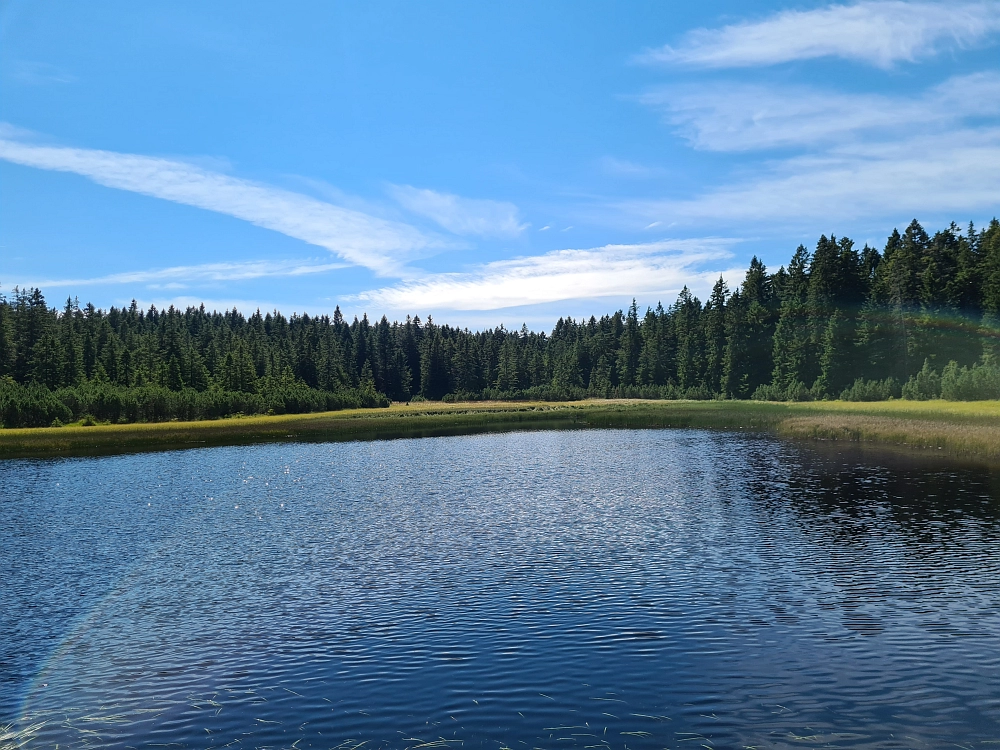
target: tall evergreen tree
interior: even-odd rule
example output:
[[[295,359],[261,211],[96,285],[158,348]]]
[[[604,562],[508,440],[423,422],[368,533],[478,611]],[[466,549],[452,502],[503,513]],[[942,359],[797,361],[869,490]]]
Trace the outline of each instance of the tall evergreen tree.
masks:
[[[713,289],[702,315],[704,327],[705,351],[705,388],[712,393],[722,392],[726,349],[726,302],[728,295],[728,288],[721,275]]]
[[[810,362],[811,332],[808,312],[809,268],[812,258],[804,246],[799,245],[789,265],[786,281],[783,285],[778,319],[773,339],[773,359],[772,382],[783,392],[796,383],[805,384],[810,377]]]

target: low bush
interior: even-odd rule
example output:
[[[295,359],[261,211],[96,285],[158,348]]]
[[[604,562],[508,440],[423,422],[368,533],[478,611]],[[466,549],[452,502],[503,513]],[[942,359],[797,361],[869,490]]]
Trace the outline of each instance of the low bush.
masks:
[[[39,427],[52,425],[55,421],[66,422],[73,420],[73,415],[70,409],[52,394],[50,390],[42,385],[32,384],[24,386],[15,383],[10,377],[0,378],[0,424],[6,428],[23,427]]]
[[[901,388],[897,380],[890,378],[883,380],[866,380],[858,377],[852,385],[840,394],[840,399],[845,401],[866,402],[882,401],[901,397]]]
[[[791,401],[800,402],[816,400],[817,396],[816,389],[807,388],[801,381],[794,381],[786,389],[774,384],[765,384],[758,387],[751,397],[753,401]]]
[[[9,378],[0,379],[0,423],[5,427],[29,427],[54,426],[83,419],[98,423],[119,423],[214,419],[233,415],[292,414],[366,407],[387,407],[390,401],[383,394],[363,389],[346,389],[334,392],[313,389],[300,382],[276,382],[256,393],[211,389],[200,391],[190,388],[171,390],[160,386],[120,387],[104,381],[90,381],[74,387],[53,391],[40,384],[19,385]]]
[[[929,360],[925,359],[922,369],[905,383],[901,389],[902,398],[910,400],[926,400],[939,398],[941,394],[941,378],[931,366]]]
[[[970,367],[959,367],[956,361],[950,361],[942,372],[940,381],[941,397],[948,400],[963,401],[971,401],[1000,399],[1000,368],[990,357],[984,357],[982,361]]]

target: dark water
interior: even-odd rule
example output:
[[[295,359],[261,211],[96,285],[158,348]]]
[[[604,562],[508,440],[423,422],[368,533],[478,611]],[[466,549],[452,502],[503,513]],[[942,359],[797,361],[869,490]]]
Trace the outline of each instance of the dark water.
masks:
[[[986,470],[826,452],[758,436],[687,431],[608,431],[526,433],[367,443],[269,445],[75,460],[0,462],[0,724],[12,723],[29,747],[515,748],[1000,747],[1000,483]]]

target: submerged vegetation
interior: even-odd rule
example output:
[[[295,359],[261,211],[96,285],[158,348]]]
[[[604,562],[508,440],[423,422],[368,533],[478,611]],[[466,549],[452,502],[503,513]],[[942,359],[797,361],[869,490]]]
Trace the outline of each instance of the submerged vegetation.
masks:
[[[0,421],[7,428],[58,425],[85,419],[118,423],[211,419],[237,414],[291,414],[388,405],[392,401],[578,400],[583,398],[724,399],[803,402],[836,399],[866,403],[896,398],[968,400],[1000,398],[1000,222],[993,220],[985,230],[948,228],[929,236],[915,220],[902,234],[894,230],[882,251],[866,246],[859,251],[848,238],[821,237],[812,253],[800,245],[787,266],[772,274],[755,257],[738,289],[730,290],[721,278],[704,304],[685,288],[671,307],[621,312],[587,320],[560,319],[551,334],[497,328],[475,332],[409,316],[404,322],[345,320],[338,309],[332,316],[220,313],[198,308],[141,311],[136,304],[104,311],[69,299],[61,311],[49,307],[39,289],[18,290],[0,301]]]

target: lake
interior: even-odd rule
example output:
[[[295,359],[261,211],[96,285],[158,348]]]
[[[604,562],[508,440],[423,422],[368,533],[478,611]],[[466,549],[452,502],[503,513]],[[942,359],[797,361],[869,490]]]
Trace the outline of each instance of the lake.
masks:
[[[1000,736],[1000,474],[942,461],[791,443],[760,435],[689,430],[591,430],[515,433],[374,442],[273,444],[81,459],[0,461],[0,722],[26,733],[27,747],[513,748],[996,747]]]

